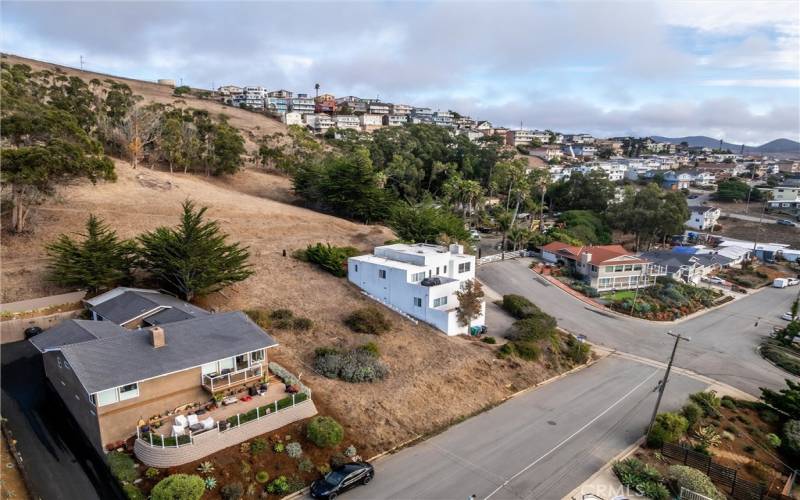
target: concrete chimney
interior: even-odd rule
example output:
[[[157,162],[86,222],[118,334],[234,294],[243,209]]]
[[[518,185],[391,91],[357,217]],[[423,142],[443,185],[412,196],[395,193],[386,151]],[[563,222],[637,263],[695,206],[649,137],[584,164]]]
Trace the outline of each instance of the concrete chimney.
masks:
[[[449,247],[450,253],[455,255],[464,253],[463,252],[463,246],[458,244],[451,244]]]
[[[166,344],[165,332],[164,329],[158,326],[150,328],[151,334],[151,341],[154,348],[164,347]]]
[[[588,252],[585,251],[581,253],[581,262],[584,266],[585,265],[592,261],[591,260],[592,258],[592,254]]]

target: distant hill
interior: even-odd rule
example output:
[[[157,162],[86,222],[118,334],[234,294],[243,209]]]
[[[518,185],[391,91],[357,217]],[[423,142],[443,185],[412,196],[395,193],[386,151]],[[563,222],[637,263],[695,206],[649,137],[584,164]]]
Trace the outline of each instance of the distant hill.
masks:
[[[753,153],[800,153],[800,142],[790,140],[785,138],[781,138],[769,142],[759,146],[745,146],[745,151]],[[652,139],[658,142],[663,142],[675,144],[679,144],[686,141],[690,147],[712,148],[716,148],[720,147],[719,139],[715,139],[707,136],[691,136],[676,138],[672,138],[660,136],[651,136]],[[722,149],[729,149],[733,152],[739,152],[741,149],[741,144],[737,144],[722,142]]]

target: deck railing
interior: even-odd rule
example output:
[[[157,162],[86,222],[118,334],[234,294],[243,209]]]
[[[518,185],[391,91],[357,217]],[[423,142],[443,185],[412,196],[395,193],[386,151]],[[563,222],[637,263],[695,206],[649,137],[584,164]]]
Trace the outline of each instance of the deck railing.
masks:
[[[236,371],[214,376],[208,375],[203,375],[203,386],[204,386],[213,391],[225,388],[237,383],[254,379],[262,376],[263,372],[263,366],[259,364],[255,366]]]

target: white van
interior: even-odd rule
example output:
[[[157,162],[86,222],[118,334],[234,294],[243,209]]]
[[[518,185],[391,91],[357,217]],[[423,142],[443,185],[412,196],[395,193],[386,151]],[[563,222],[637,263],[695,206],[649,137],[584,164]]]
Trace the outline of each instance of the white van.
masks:
[[[788,286],[789,282],[790,281],[786,278],[776,278],[773,282],[773,287],[778,288],[784,288]]]

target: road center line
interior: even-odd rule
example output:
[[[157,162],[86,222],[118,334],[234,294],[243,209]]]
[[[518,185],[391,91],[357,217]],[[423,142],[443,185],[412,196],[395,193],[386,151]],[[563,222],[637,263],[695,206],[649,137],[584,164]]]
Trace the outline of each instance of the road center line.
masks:
[[[529,470],[561,447],[576,436],[594,423],[618,405],[651,379],[659,370],[654,370],[653,372],[628,392],[599,414],[579,429],[556,445],[534,461],[521,470],[510,477],[483,499],[488,500],[512,481]]]

